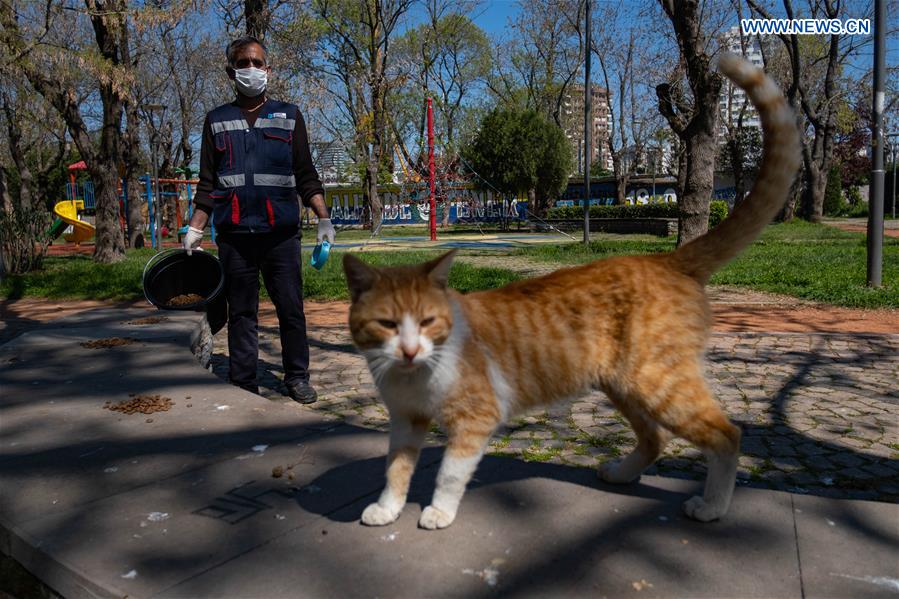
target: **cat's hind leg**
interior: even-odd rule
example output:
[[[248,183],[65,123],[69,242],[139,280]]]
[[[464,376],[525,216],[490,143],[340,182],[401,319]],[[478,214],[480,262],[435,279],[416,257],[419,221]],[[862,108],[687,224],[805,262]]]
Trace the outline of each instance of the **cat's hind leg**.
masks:
[[[620,460],[608,461],[599,466],[598,474],[601,479],[607,482],[617,484],[631,483],[637,480],[645,469],[655,461],[663,450],[670,437],[670,433],[644,414],[641,409],[629,402],[617,398],[616,394],[609,393],[613,403],[629,421],[638,439],[637,445],[632,452]]]
[[[398,518],[406,502],[410,482],[430,421],[427,417],[410,418],[404,415],[391,415],[390,446],[387,460],[386,485],[377,502],[366,507],[362,514],[361,520],[364,525],[377,526],[390,524]]]
[[[447,446],[438,474],[432,503],[423,510],[419,523],[422,528],[431,530],[449,527],[455,519],[459,504],[469,481],[482,457],[496,423],[469,423],[464,426],[450,428]]]
[[[650,397],[647,403],[650,415],[665,428],[699,447],[707,458],[708,469],[703,496],[690,498],[683,506],[686,515],[699,521],[708,522],[722,517],[728,510],[734,489],[741,434],[740,429],[732,424],[711,395],[697,366],[687,367],[677,372],[676,380],[667,384],[657,385],[658,392]]]

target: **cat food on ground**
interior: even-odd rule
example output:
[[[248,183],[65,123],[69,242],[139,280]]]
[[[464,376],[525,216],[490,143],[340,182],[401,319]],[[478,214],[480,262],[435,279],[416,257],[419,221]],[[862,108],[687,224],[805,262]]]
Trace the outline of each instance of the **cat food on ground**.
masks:
[[[204,301],[204,297],[198,294],[191,293],[189,294],[184,294],[173,297],[167,303],[168,306],[184,306]]]
[[[132,338],[112,337],[110,338],[106,338],[80,343],[81,346],[90,349],[108,348],[113,347],[133,344],[138,342],[138,340]]]
[[[131,321],[127,321],[125,324],[135,325],[156,324],[167,320],[167,317],[161,316],[153,316],[151,317],[147,317]]]
[[[134,395],[131,399],[113,404],[112,402],[106,402],[104,408],[112,411],[116,411],[128,414],[133,414],[137,413],[148,414],[170,410],[174,403],[170,398],[155,394],[157,395]],[[147,422],[152,422],[152,419],[147,419]]]

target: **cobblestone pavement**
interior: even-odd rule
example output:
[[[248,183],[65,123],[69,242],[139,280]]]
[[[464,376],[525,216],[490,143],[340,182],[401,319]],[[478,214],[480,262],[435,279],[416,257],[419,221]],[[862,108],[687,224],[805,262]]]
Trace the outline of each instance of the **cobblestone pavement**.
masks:
[[[741,484],[835,497],[899,501],[899,335],[717,333],[712,336],[708,353],[708,379],[729,416],[742,427],[743,437],[738,480]],[[635,439],[626,422],[598,391],[573,402],[560,404],[516,418],[495,434],[488,452],[522,459],[591,467],[630,451]],[[388,430],[387,411],[379,401],[363,358],[355,352],[344,323],[311,331],[312,381],[320,393],[320,400],[311,409],[358,426]],[[260,394],[273,401],[284,401],[277,327],[260,327]],[[699,450],[682,440],[674,440],[650,473],[683,478],[704,479],[705,465]],[[227,379],[227,329],[216,335],[212,371]],[[440,441],[440,433],[434,428],[431,441]]]

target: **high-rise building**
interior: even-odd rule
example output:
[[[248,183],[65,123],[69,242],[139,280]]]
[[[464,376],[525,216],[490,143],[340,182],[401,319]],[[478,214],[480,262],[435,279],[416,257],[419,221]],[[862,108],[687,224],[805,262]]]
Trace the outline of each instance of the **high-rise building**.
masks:
[[[608,105],[610,94],[608,90],[593,84],[592,89],[591,107],[593,127],[591,145],[591,156],[588,165],[598,161],[607,170],[612,170],[612,158],[607,145],[611,129],[611,115]],[[574,151],[577,174],[584,174],[584,155],[585,151],[584,130],[584,86],[572,85],[564,98],[562,109],[562,121],[566,135],[570,141]]]
[[[352,179],[351,166],[353,162],[345,147],[337,141],[309,143],[314,164],[323,183],[330,184],[345,182],[339,179]]]
[[[720,140],[725,136],[729,127],[736,127],[740,122],[740,116],[742,110],[742,126],[760,128],[760,122],[758,113],[749,101],[744,91],[735,85],[730,80],[725,79],[719,100],[719,120],[718,131]],[[763,67],[763,59],[757,37],[743,36],[742,42],[745,46],[745,52],[741,42],[740,29],[734,25],[723,37],[723,49],[732,54],[741,55],[750,62],[759,67]]]

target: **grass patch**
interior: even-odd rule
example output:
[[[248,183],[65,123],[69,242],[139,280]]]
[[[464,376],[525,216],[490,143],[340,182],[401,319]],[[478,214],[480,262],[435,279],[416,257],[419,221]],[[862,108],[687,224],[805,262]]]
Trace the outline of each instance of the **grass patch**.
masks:
[[[711,283],[744,286],[764,291],[780,293],[841,306],[872,308],[899,308],[899,240],[885,237],[883,251],[883,287],[876,289],[866,287],[866,238],[865,234],[846,232],[830,227],[801,222],[773,225],[744,254],[713,277]]]
[[[885,238],[883,256],[883,288],[876,289],[866,288],[866,238],[864,234],[843,231],[832,227],[797,220],[792,222],[772,225],[766,228],[759,240],[712,278],[711,284],[741,286],[757,290],[784,294],[840,306],[872,308],[899,308],[899,238]],[[618,255],[648,254],[674,250],[675,238],[647,238],[618,238],[594,240],[587,247],[580,243],[524,248],[515,253],[542,260],[567,264],[579,264]]]
[[[561,455],[563,449],[555,447],[548,447],[544,448],[536,444],[522,450],[522,458],[528,462],[547,462]]]
[[[76,300],[85,299],[116,301],[135,301],[143,298],[142,277],[144,266],[155,253],[152,249],[127,250],[125,260],[114,264],[97,264],[88,256],[46,257],[42,269],[22,275],[12,275],[4,278],[0,284],[0,297],[11,300],[29,297]],[[317,271],[310,266],[308,252],[304,252],[302,261],[304,297],[314,300],[345,300],[349,298],[343,273],[341,252],[334,252],[322,271]],[[449,282],[452,287],[464,292],[495,288],[519,279],[520,275],[504,269],[475,267],[467,264],[457,263],[452,268]],[[440,254],[435,251],[382,251],[356,254],[363,260],[377,266],[392,266],[426,261]],[[264,286],[260,281],[260,296],[268,298]]]

